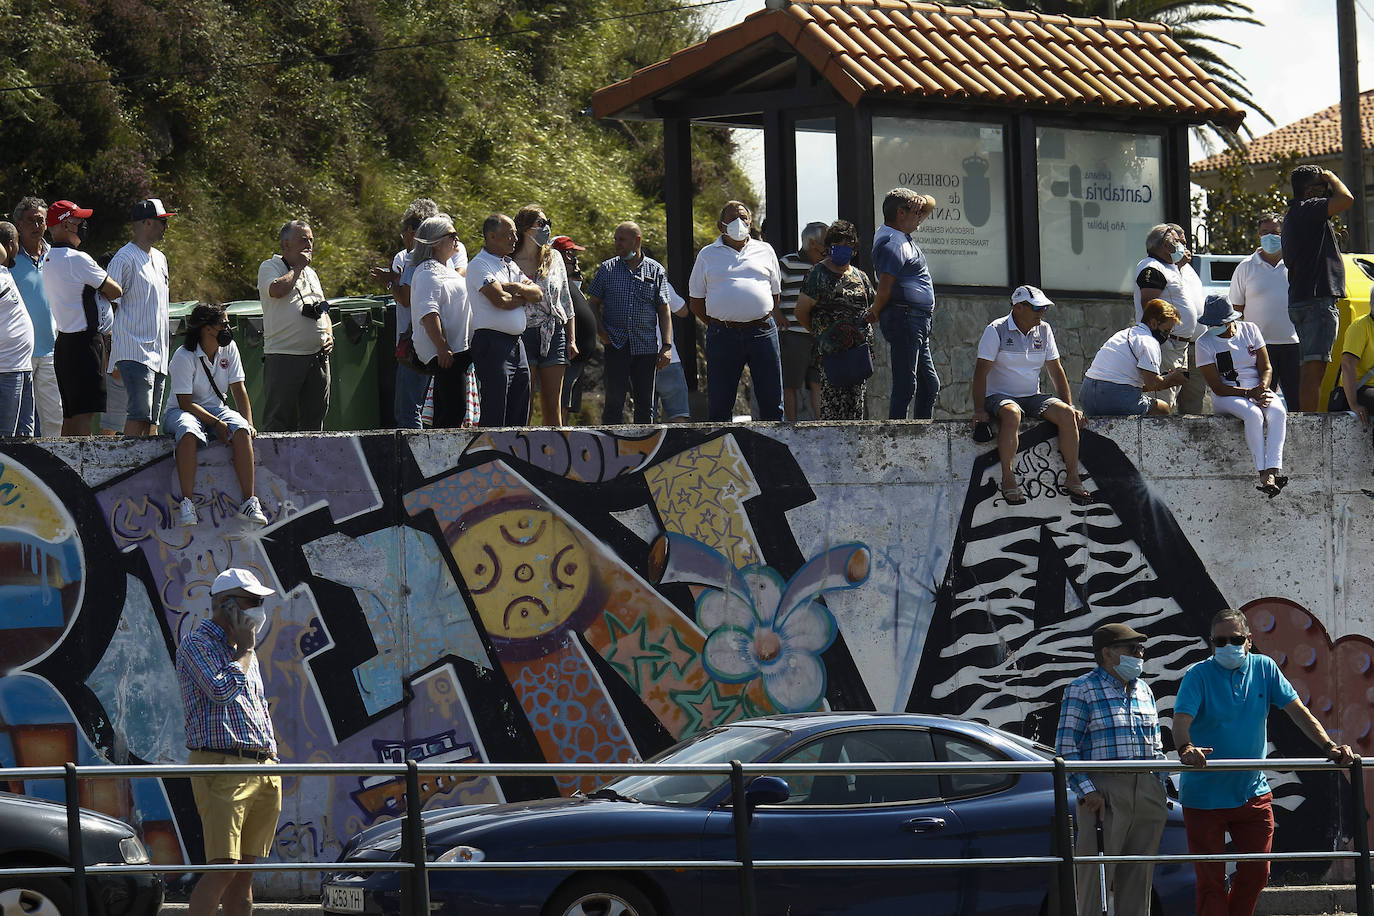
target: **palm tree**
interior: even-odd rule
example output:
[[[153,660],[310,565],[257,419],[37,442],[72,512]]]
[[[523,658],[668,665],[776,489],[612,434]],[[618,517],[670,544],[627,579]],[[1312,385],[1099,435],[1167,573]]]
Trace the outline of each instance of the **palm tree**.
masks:
[[[1082,17],[1108,17],[1160,23],[1170,27],[1172,37],[1211,79],[1235,101],[1254,110],[1269,124],[1274,122],[1252,97],[1241,74],[1228,64],[1216,48],[1237,48],[1236,44],[1209,33],[1208,29],[1218,24],[1231,23],[1263,26],[1250,6],[1236,0],[986,0],[976,5],[1000,6],[1009,9]],[[1215,129],[1229,145],[1235,145],[1239,138],[1224,127]],[[1246,125],[1245,134],[1254,136]]]

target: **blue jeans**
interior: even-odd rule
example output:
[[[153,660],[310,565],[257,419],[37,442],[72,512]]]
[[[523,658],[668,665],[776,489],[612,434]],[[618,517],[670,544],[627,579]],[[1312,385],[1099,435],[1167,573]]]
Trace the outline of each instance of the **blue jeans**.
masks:
[[[765,326],[754,328],[731,328],[719,325],[708,325],[706,330],[705,349],[707,360],[709,420],[713,422],[730,422],[741,376],[745,365],[749,366],[762,421],[778,421],[782,419],[782,385],[781,364],[777,327],[770,317]]]
[[[0,372],[0,438],[17,437],[30,437],[34,436],[35,412],[34,391],[31,371]]]
[[[913,419],[928,419],[932,417],[940,382],[934,366],[930,346],[931,312],[890,303],[879,315],[880,330],[889,344],[892,385],[888,419],[901,420],[907,418],[908,407],[915,398]]]
[[[422,429],[421,415],[431,377],[399,363],[396,368],[394,402],[393,410],[396,428],[403,429]]]
[[[118,360],[117,365],[126,393],[127,402],[126,419],[138,422],[153,423],[163,407],[164,384],[167,378],[166,374],[157,372],[149,366],[135,360]]]
[[[480,390],[481,415],[479,423],[481,427],[525,426],[528,422],[530,407],[530,381],[528,365],[521,337],[486,328],[475,331],[471,341],[470,350],[475,367]]]

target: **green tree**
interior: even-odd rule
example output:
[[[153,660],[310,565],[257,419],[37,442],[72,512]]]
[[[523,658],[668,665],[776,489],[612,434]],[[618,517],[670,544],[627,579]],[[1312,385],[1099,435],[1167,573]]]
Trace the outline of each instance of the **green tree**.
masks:
[[[1295,151],[1279,156],[1273,167],[1273,182],[1262,191],[1250,191],[1255,173],[1242,148],[1227,151],[1218,172],[1218,189],[1207,191],[1205,204],[1201,195],[1194,197],[1192,203],[1194,222],[1199,222],[1207,228],[1204,251],[1218,253],[1245,253],[1253,250],[1256,244],[1256,225],[1260,214],[1270,211],[1282,214],[1288,207],[1290,195],[1290,176],[1300,157]]]

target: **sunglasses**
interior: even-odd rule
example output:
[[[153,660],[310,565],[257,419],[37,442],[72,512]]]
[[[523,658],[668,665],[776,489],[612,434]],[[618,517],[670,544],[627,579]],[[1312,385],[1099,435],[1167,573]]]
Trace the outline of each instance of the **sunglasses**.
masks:
[[[552,228],[553,224],[552,220],[546,217],[541,217],[535,221],[534,225],[538,228],[542,228],[547,227]]]
[[[1236,646],[1243,646],[1248,639],[1248,636],[1215,636],[1211,638],[1211,642],[1214,647],[1219,648],[1229,645]]]
[[[1046,311],[1051,307],[1048,304],[1044,305],[1037,305],[1028,303],[1028,304],[1032,311],[1038,313]]]

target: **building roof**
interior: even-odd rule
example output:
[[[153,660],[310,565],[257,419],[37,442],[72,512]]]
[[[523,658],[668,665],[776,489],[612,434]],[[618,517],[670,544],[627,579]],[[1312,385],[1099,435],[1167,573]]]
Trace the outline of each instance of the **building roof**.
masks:
[[[1341,155],[1343,148],[1340,104],[1338,103],[1252,140],[1246,148],[1246,160],[1252,165],[1274,162],[1281,155],[1296,153],[1302,159],[1314,159]],[[1364,151],[1374,150],[1374,89],[1359,94],[1359,108]],[[1229,150],[1209,157],[1192,165],[1193,174],[1205,174],[1217,171],[1229,155]]]
[[[620,116],[710,72],[762,43],[784,43],[791,56],[805,59],[851,106],[863,98],[911,98],[971,104],[1145,114],[1238,127],[1245,114],[1186,54],[1163,24],[941,5],[913,0],[784,0],[781,8],[761,11],[598,92],[592,102],[596,117]]]

